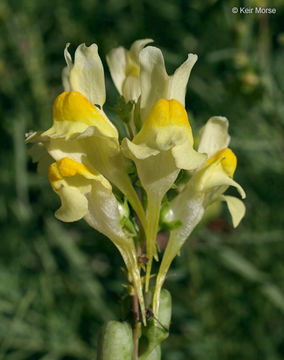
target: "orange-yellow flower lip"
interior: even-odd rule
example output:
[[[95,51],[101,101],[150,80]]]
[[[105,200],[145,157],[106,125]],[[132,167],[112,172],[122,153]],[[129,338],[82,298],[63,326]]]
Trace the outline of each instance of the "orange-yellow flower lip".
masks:
[[[102,116],[99,111],[94,105],[90,103],[88,99],[86,98],[80,93],[76,91],[70,92],[64,92],[59,95],[56,99],[53,106],[53,117],[54,121],[60,121],[64,120],[73,121],[80,121],[90,125],[94,124],[95,119]]]
[[[54,183],[67,177],[71,177],[77,175],[77,174],[82,175],[83,175],[90,172],[89,171],[86,167],[86,166],[74,160],[67,157],[65,157],[60,160],[51,164],[49,168],[48,175],[49,180],[51,184],[55,184]]]
[[[152,133],[154,129],[158,132],[161,130],[158,128],[169,128],[169,131],[172,131],[174,126],[177,129],[183,128],[183,130],[188,136],[190,140],[191,144],[193,144],[193,139],[191,127],[189,122],[187,113],[183,105],[178,101],[174,99],[168,100],[164,99],[160,99],[153,107],[141,130],[136,136],[134,140],[135,143],[139,142],[146,135]]]
[[[185,109],[180,102],[174,99],[169,100],[161,99],[154,105],[151,111],[149,116],[146,121],[144,125],[149,124],[157,126],[162,126],[173,125],[190,127],[187,114]]]
[[[221,161],[221,163],[225,171],[229,177],[233,178],[233,176],[237,166],[237,158],[236,156],[230,148],[226,148],[219,151],[214,155],[210,158],[207,161],[205,165],[206,167],[212,164],[217,161]]]
[[[116,129],[106,116],[102,110],[100,110],[94,105],[83,95],[79,92],[75,91],[63,92],[56,98],[53,107],[53,126],[44,134],[50,135],[50,133],[59,133],[68,136],[72,135],[74,133],[83,133],[90,125],[96,128],[106,136],[118,138],[118,134]]]

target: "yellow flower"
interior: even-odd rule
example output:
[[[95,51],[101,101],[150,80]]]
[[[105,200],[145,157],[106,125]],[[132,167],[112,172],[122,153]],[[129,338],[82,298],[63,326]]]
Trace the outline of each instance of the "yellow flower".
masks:
[[[154,312],[157,313],[159,305],[159,295],[168,270],[171,263],[190,234],[202,218],[204,212],[207,207],[216,201],[225,201],[227,204],[232,217],[234,227],[238,226],[245,213],[245,207],[243,203],[240,199],[230,196],[224,196],[223,194],[229,186],[234,186],[238,191],[243,199],[245,196],[245,192],[239,184],[232,179],[237,165],[237,158],[231,149],[227,148],[230,138],[227,132],[228,128],[228,122],[226,118],[220,117],[214,117],[209,119],[205,127],[201,130],[200,137],[199,151],[206,152],[210,158],[202,166],[194,171],[190,180],[178,196],[171,202],[166,221],[173,221],[178,220],[182,222],[182,225],[171,232],[169,241],[163,257],[157,278],[154,299]]]
[[[124,48],[120,47],[116,48],[110,51],[106,58],[110,71],[113,81],[119,93],[125,98],[126,102],[131,101],[137,101],[141,93],[140,80],[140,72],[139,55],[144,46],[154,41],[150,39],[144,39],[142,40],[138,40],[133,43],[129,51]]]
[[[146,285],[148,291],[149,280],[153,256],[157,257],[156,250],[156,238],[158,227],[160,208],[161,202],[165,194],[171,187],[176,179],[180,169],[192,170],[200,166],[206,160],[206,156],[196,152],[193,148],[193,139],[191,129],[185,109],[177,100],[170,100],[160,99],[152,109],[142,128],[138,134],[134,137],[132,142],[125,138],[122,143],[122,147],[124,154],[133,160],[136,165],[139,178],[147,194],[147,228],[146,232],[147,248],[147,256],[149,260],[147,264]]]
[[[127,173],[127,163],[121,152],[119,143],[117,130],[102,111],[92,104],[79,92],[72,91],[63,93],[58,96],[54,103],[53,112],[53,124],[51,128],[46,131],[32,134],[26,141],[44,144],[49,154],[53,159],[58,160],[68,157],[98,171],[121,190],[126,196],[145,227],[145,216],[144,211]]]
[[[60,160],[51,164],[49,168],[48,176],[53,190],[57,193],[61,200],[61,207],[56,211],[55,215],[60,221],[71,222],[76,221],[82,218],[93,228],[107,236],[115,245],[119,250],[127,267],[138,296],[142,313],[145,317],[145,310],[139,269],[138,268],[136,250],[132,237],[123,230],[120,223],[119,204],[112,192],[112,188],[109,182],[103,176],[93,169],[91,169],[80,163],[67,157],[65,157]]]

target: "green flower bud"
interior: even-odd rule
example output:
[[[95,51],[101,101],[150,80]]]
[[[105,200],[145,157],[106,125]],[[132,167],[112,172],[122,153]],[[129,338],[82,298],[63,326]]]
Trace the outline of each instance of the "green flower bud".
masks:
[[[133,352],[133,342],[132,331],[131,326],[126,322],[110,321],[104,325],[104,326],[99,337],[98,344],[97,360],[132,360]]]
[[[170,208],[170,204],[168,201],[164,201],[162,204],[160,213],[159,226],[159,230],[166,230],[171,231],[181,226],[182,224],[183,223],[179,220],[171,220],[171,219],[173,216],[172,211]]]
[[[149,320],[146,328],[144,328],[143,335],[140,342],[140,353],[139,360],[146,360],[151,359],[155,360],[161,359],[158,357],[159,353],[157,347],[168,337],[169,333],[168,329],[169,329],[171,317],[172,307],[172,302],[171,295],[169,291],[163,288],[160,295],[160,303],[159,310],[157,318],[151,317],[151,311],[150,314],[150,320]],[[155,354],[154,349],[156,352]],[[148,356],[154,356],[152,357]]]

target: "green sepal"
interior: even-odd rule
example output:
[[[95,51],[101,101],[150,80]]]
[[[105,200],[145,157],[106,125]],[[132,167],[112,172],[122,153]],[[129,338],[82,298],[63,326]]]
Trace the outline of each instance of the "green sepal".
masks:
[[[132,360],[133,352],[133,342],[132,331],[131,327],[127,322],[109,321],[103,327],[99,336],[98,343],[97,360]]]

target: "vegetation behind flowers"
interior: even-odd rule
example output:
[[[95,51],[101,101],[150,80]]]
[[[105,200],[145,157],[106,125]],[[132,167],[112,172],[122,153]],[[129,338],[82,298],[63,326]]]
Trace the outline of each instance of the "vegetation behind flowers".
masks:
[[[220,212],[219,219],[202,226],[185,247],[168,277],[167,286],[172,293],[174,306],[171,333],[164,350],[164,359],[207,359],[209,354],[212,359],[256,358],[280,359],[283,352],[283,281],[284,272],[282,262],[283,232],[281,228],[283,195],[281,184],[283,172],[281,140],[283,133],[281,118],[281,66],[283,62],[283,37],[280,33],[280,9],[275,17],[241,17],[231,14],[231,4],[190,2],[179,6],[169,2],[142,3],[140,8],[135,2],[107,2],[100,6],[92,1],[70,2],[38,4],[32,1],[8,2],[2,1],[0,7],[2,41],[0,45],[1,99],[2,186],[1,217],[0,330],[0,356],[5,359],[91,359],[95,352],[97,331],[103,321],[119,316],[121,284],[124,280],[122,274],[116,270],[122,262],[111,244],[103,240],[100,234],[95,235],[83,224],[62,224],[53,219],[53,212],[59,204],[46,181],[37,177],[33,166],[27,159],[22,141],[24,130],[46,128],[50,123],[52,102],[61,89],[59,79],[62,66],[62,45],[69,41],[76,45],[82,42],[100,44],[100,54],[103,59],[112,48],[122,44],[127,47],[137,38],[154,38],[156,46],[162,47],[170,72],[183,61],[183,55],[189,51],[199,54],[199,60],[191,77],[187,103],[192,126],[197,130],[213,113],[227,116],[230,120],[232,146],[239,158],[237,181],[246,184],[248,215],[235,234],[229,224],[225,212]],[[108,94],[112,94],[109,103],[114,103],[117,94],[108,77]]]

